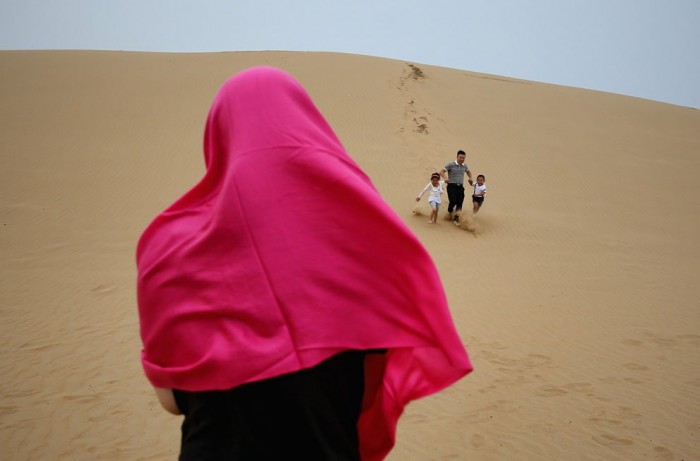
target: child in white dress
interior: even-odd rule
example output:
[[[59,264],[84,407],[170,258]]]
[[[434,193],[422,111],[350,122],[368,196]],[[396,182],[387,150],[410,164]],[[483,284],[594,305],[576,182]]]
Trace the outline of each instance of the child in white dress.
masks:
[[[429,223],[433,224],[436,223],[439,209],[441,202],[441,196],[443,192],[442,185],[440,181],[440,175],[436,172],[431,175],[431,180],[420,193],[415,200],[419,202],[424,193],[429,192],[428,202],[431,207],[431,213]]]

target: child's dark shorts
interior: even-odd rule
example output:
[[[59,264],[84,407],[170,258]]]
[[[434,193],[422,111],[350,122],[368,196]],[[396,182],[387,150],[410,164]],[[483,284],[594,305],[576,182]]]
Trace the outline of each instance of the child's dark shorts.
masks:
[[[472,198],[473,203],[478,203],[481,207],[481,205],[484,201],[484,197],[482,196],[478,197],[474,196]]]

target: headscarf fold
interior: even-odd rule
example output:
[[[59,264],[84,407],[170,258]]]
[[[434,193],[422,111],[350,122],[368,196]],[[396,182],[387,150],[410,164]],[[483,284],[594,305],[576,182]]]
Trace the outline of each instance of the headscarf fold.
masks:
[[[344,350],[387,349],[386,355],[369,355],[366,364],[366,395],[358,427],[363,460],[382,459],[393,446],[397,421],[409,401],[440,391],[473,369],[449,314],[446,299],[435,265],[419,241],[381,197],[369,179],[345,151],[338,138],[299,83],[279,69],[257,66],[228,79],[216,96],[207,119],[204,141],[206,172],[201,181],[154,220],[142,235],[137,248],[138,300],[143,345],[142,364],[153,386],[191,391],[222,390],[311,367]]]

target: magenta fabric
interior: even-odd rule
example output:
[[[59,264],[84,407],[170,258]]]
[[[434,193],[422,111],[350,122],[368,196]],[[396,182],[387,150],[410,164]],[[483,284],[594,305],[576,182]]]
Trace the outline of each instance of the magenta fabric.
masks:
[[[302,86],[285,72],[269,67],[257,67],[239,73],[226,82],[215,97],[206,124],[204,143],[206,173],[200,182],[157,217],[144,232],[137,247],[138,297],[145,374],[154,386],[192,391],[222,390],[310,367],[343,350],[389,349],[385,355],[368,355],[365,402],[359,426],[363,460],[382,459],[393,446],[397,421],[408,402],[443,389],[473,369],[449,313],[443,288],[433,262],[419,241],[382,198],[369,179],[347,153]]]

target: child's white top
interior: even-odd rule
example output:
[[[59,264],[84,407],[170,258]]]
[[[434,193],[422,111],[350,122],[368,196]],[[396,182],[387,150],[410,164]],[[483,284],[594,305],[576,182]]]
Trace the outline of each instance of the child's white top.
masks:
[[[482,191],[485,195],[486,189],[486,184],[480,185],[478,183],[474,183],[474,195],[477,195],[482,193]]]
[[[441,203],[441,195],[443,191],[442,187],[443,181],[440,181],[438,186],[433,186],[430,181],[421,192],[418,197],[421,198],[426,191],[430,191],[430,196],[429,194],[428,202]]]

